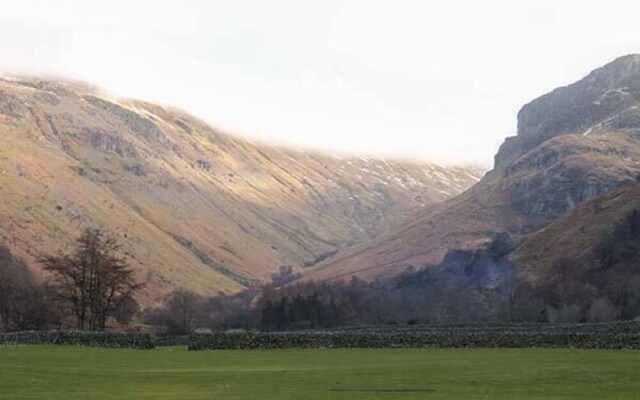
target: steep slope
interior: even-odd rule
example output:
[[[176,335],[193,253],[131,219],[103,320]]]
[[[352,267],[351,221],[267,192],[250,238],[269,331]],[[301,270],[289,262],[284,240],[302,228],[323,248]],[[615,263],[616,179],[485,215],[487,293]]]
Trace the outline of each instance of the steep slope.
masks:
[[[102,225],[119,235],[147,288],[148,301],[173,288],[182,286],[202,293],[220,290],[232,291],[264,282],[282,266],[310,266],[341,248],[369,239],[399,224],[405,217],[464,191],[479,178],[479,171],[469,168],[446,168],[431,164],[343,157],[267,147],[231,137],[180,111],[138,101],[118,101],[85,84],[29,79],[0,79],[0,234],[7,246],[37,270],[39,255],[70,244],[73,237],[85,226]]]
[[[546,228],[528,237],[507,259],[534,283],[545,284],[562,272],[558,270],[568,266],[570,273],[583,278],[597,278],[591,281],[611,282],[615,279],[627,279],[635,274],[640,274],[640,183],[634,183],[600,196],[581,205]]]
[[[516,240],[540,229],[584,201],[633,181],[640,172],[640,56],[634,55],[620,58],[590,74],[585,78],[569,86],[557,89],[524,106],[518,116],[518,135],[506,140],[495,158],[495,167],[475,186],[461,195],[422,213],[409,224],[382,237],[373,244],[356,246],[338,254],[309,273],[310,279],[330,279],[357,274],[366,278],[384,277],[398,273],[410,266],[417,267],[440,262],[449,249],[473,249],[485,244],[497,233],[507,232]]]

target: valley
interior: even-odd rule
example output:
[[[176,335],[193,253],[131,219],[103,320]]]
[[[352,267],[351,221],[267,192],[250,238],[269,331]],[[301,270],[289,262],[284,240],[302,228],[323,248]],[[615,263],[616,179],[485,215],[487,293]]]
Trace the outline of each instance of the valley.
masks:
[[[469,167],[445,167],[432,163],[379,159],[277,148],[255,143],[228,135],[181,111],[140,101],[114,99],[95,87],[76,82],[17,78],[0,80],[0,233],[5,246],[40,274],[39,258],[42,254],[68,248],[81,230],[88,226],[101,226],[119,236],[140,280],[145,281],[144,303],[151,304],[173,289],[184,288],[201,294],[230,293],[264,284],[281,270],[299,273],[343,249],[371,239],[393,227],[398,227],[419,210],[427,209],[466,190],[482,176],[482,169]]]
[[[630,55],[618,59],[596,70],[578,82],[555,90],[524,106],[518,116],[518,135],[506,139],[496,155],[494,168],[469,190],[434,207],[419,212],[409,224],[388,231],[370,244],[364,243],[341,251],[330,260],[314,268],[309,276],[313,279],[347,278],[356,274],[370,279],[391,277],[409,268],[417,269],[440,262],[451,249],[471,250],[484,248],[496,234],[506,233],[517,243],[526,238],[531,243],[537,236],[530,236],[545,228],[586,201],[608,193],[635,181],[640,172],[640,56]],[[537,261],[535,267],[526,263],[522,267],[522,273],[534,280],[545,270]]]

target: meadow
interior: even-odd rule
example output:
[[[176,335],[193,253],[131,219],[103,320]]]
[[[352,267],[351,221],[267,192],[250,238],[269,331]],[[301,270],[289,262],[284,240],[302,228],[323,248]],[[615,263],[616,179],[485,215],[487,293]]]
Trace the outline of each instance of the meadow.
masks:
[[[0,399],[96,400],[127,399],[179,400],[223,399],[290,400],[309,399],[553,399],[640,399],[640,352],[629,350],[520,349],[331,349],[239,350],[188,352],[185,347],[171,347],[152,350],[136,350],[59,346],[0,346]]]

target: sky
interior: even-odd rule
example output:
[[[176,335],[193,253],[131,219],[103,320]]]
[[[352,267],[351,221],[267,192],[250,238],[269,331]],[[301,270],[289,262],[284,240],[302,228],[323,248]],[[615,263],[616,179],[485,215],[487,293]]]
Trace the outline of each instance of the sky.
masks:
[[[521,106],[554,88],[576,81],[592,70],[624,54],[640,53],[640,31],[637,24],[640,2],[625,0],[592,1],[554,0],[484,1],[462,0],[413,1],[409,0],[181,0],[177,1],[3,0],[0,9],[0,71],[11,74],[54,75],[87,81],[121,97],[133,97],[179,107],[206,120],[220,129],[264,142],[367,155],[419,158],[450,164],[490,164],[503,138],[516,134],[517,113]]]

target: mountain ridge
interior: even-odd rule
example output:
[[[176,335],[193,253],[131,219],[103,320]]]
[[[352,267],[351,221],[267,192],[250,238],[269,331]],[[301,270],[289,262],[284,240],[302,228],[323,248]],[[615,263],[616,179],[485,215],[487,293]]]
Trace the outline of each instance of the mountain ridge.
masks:
[[[223,133],[182,111],[135,100],[115,100],[90,85],[34,79],[0,79],[0,229],[4,243],[37,271],[40,253],[71,246],[72,239],[84,225],[102,225],[125,242],[125,249],[141,278],[149,283],[145,295],[147,303],[155,301],[170,290],[183,287],[201,294],[219,290],[229,292],[264,283],[282,268],[297,270],[319,261],[336,250],[376,236],[421,209],[429,207],[466,189],[480,177],[479,169],[441,166],[429,163],[338,156],[258,145]]]
[[[634,181],[640,170],[640,56],[633,55],[619,58],[570,85],[556,89],[523,106],[518,115],[518,134],[505,140],[495,158],[495,166],[475,185],[461,194],[435,207],[420,213],[408,224],[369,244],[344,250],[309,273],[307,279],[329,279],[358,275],[368,279],[387,278],[410,268],[439,264],[450,250],[482,248],[494,235],[506,232],[517,241],[543,228],[583,202]]]

